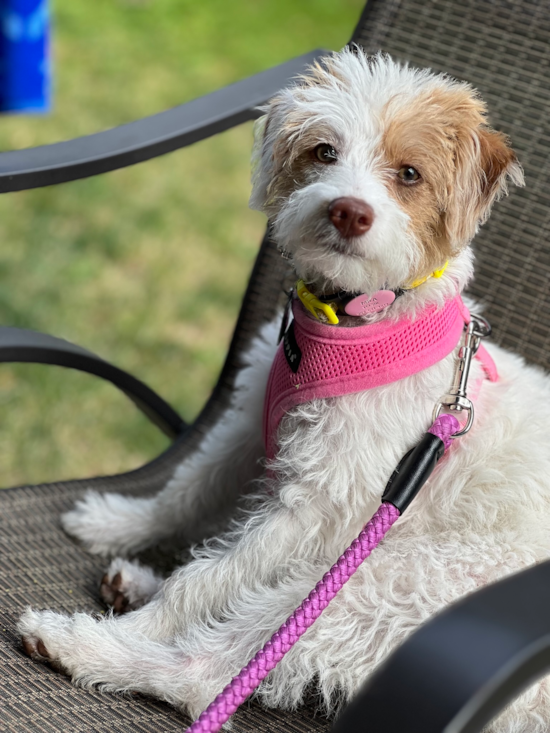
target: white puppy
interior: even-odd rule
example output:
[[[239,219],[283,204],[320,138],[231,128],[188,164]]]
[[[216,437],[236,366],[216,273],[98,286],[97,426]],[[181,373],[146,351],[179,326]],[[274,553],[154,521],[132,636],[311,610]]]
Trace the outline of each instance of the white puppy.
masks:
[[[417,373],[371,390],[295,405],[278,424],[276,456],[266,465],[262,434],[262,406],[280,322],[279,317],[255,340],[239,379],[232,407],[158,495],[145,499],[90,493],[63,517],[63,527],[95,553],[123,557],[173,536],[188,543],[203,538],[209,522],[227,520],[228,530],[194,549],[194,559],[164,581],[133,561],[114,559],[102,584],[102,595],[118,611],[132,612],[99,620],[82,613],[69,617],[49,611],[28,610],[18,624],[28,653],[56,661],[78,684],[153,694],[197,716],[291,613],[371,517],[394,466],[428,429],[433,405],[451,384],[456,353]],[[471,239],[499,196],[505,193],[507,179],[522,186],[522,172],[504,136],[487,127],[485,105],[467,84],[397,64],[387,57],[370,58],[347,50],[330,56],[271,102],[258,128],[252,205],[269,215],[277,243],[293,260],[297,275],[319,297],[338,291],[372,294],[382,288],[400,293],[394,302],[369,320],[414,318],[429,305],[440,307],[466,286],[472,275]],[[428,617],[462,595],[548,557],[550,550],[550,453],[545,442],[550,432],[550,379],[518,357],[492,346],[500,380],[480,387],[474,428],[451,448],[409,510],[258,691],[266,705],[291,707],[300,704],[307,686],[314,684],[329,711],[353,694],[388,653]],[[550,727],[550,694],[545,682],[536,685],[492,724],[492,731],[541,733]],[[356,325],[357,319],[346,315],[335,328]],[[481,381],[482,367],[474,361],[472,379]],[[412,281],[425,278],[423,285],[403,291]],[[442,277],[429,277],[449,261]]]

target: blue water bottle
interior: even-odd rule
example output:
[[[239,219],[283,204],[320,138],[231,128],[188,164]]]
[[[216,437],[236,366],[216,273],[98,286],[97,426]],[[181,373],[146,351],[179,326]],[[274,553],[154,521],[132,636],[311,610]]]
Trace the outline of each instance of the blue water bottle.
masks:
[[[48,0],[0,0],[0,112],[44,112],[49,109],[50,101],[49,17]]]

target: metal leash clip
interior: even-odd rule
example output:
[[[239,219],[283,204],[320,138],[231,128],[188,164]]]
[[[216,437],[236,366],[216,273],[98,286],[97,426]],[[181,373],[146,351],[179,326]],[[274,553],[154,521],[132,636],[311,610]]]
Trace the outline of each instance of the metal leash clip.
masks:
[[[464,343],[460,348],[452,387],[449,392],[442,396],[434,408],[432,420],[436,420],[443,410],[454,412],[467,412],[467,419],[463,428],[450,437],[454,438],[459,437],[467,433],[472,426],[474,419],[474,407],[466,392],[472,358],[474,357],[479,347],[482,338],[489,336],[492,328],[486,319],[478,315],[471,314],[469,323],[465,328]]]

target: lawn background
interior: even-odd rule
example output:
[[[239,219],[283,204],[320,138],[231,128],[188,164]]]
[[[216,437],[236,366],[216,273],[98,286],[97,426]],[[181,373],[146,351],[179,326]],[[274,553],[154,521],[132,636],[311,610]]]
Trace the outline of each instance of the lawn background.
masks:
[[[196,415],[215,382],[228,345],[240,300],[265,224],[263,216],[247,209],[252,126],[248,124],[160,159],[88,180],[0,197],[0,324],[49,332],[83,345],[147,382],[190,420]],[[349,38],[364,0],[202,0],[53,0],[54,109],[48,117],[8,116],[0,117],[0,150],[45,144],[99,131],[169,108],[317,47],[339,49]],[[58,368],[29,365],[0,365],[0,486],[118,472],[140,465],[166,448],[169,441],[111,386],[89,376]]]

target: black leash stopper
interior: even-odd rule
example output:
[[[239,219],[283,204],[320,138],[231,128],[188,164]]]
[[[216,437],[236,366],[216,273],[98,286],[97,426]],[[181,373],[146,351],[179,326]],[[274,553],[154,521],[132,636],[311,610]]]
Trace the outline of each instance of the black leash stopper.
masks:
[[[395,506],[402,514],[426,482],[445,451],[445,446],[441,438],[431,433],[426,433],[416,447],[410,450],[401,460],[391,476],[383,493],[382,500]]]

